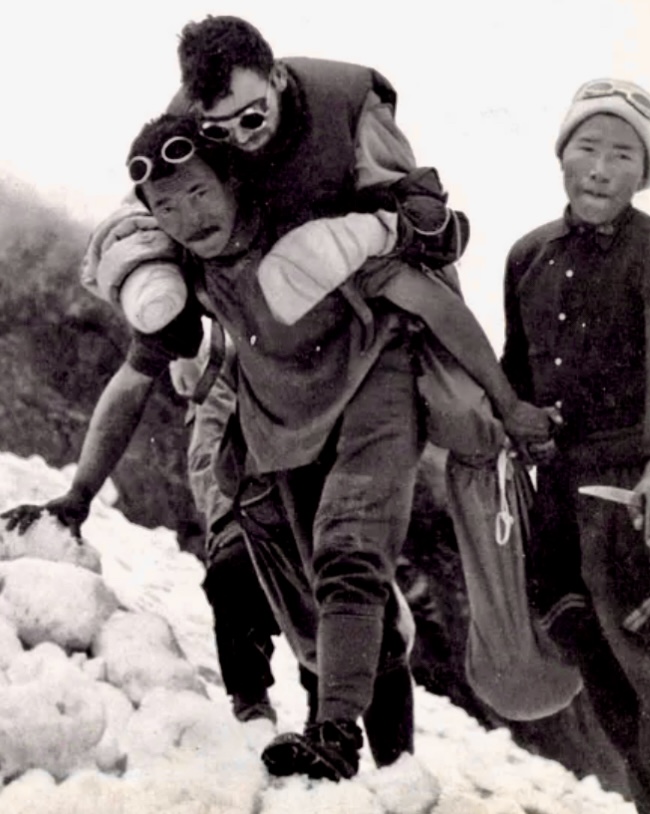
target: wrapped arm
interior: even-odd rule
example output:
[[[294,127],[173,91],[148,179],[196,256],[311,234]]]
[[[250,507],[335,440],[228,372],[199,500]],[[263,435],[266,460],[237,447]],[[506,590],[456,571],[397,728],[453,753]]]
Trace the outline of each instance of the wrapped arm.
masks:
[[[283,236],[262,260],[258,270],[258,279],[269,308],[277,319],[286,324],[293,324],[359,269],[368,258],[384,256],[393,250],[397,237],[397,214],[380,211],[374,214],[352,213],[343,217],[314,220],[300,226]]]
[[[176,244],[159,228],[156,220],[140,202],[134,202],[122,206],[102,222],[93,233],[81,266],[81,282],[87,290],[120,309],[130,324],[142,333],[153,333],[162,329],[181,312],[187,300],[187,288],[179,266],[180,252]]]

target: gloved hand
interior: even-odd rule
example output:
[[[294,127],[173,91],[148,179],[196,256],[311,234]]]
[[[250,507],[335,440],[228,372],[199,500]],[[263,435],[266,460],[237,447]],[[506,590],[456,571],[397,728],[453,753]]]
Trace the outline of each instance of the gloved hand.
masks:
[[[147,262],[172,263],[178,261],[177,246],[158,226],[157,221],[145,207],[139,203],[122,206],[100,224],[93,233],[80,268],[80,278],[82,285],[94,295],[106,301],[118,304],[120,289],[130,274],[142,264]]]
[[[430,269],[438,269],[457,261],[464,251],[469,239],[469,222],[464,214],[447,207],[448,195],[443,189],[436,170],[432,168],[421,168],[411,172],[390,187],[399,216],[399,234],[398,247],[401,258],[406,262],[416,266],[423,264]]]
[[[110,250],[115,243],[128,237],[138,232],[152,232],[157,233],[161,231],[158,223],[154,216],[147,210],[143,207],[139,208],[135,206],[127,212],[125,216],[115,222],[103,237],[101,244],[101,254],[103,255]]]
[[[15,527],[22,536],[41,516],[43,512],[47,512],[56,517],[62,525],[68,527],[75,538],[81,543],[81,526],[88,516],[92,497],[77,489],[71,489],[68,493],[43,505],[26,504],[20,505],[1,514],[0,518],[6,520],[6,529],[11,532]]]
[[[450,212],[447,206],[448,195],[443,189],[436,170],[432,168],[414,170],[391,187],[400,216],[418,233],[426,235],[434,235],[442,232],[450,217]]]

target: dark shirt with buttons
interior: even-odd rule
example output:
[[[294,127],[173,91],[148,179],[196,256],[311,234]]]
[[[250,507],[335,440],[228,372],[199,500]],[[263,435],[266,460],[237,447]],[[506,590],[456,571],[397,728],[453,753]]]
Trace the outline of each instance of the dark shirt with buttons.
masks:
[[[646,335],[650,321],[650,217],[630,206],[608,227],[596,227],[574,223],[568,210],[563,218],[540,227],[516,242],[507,259],[505,282],[506,339],[502,365],[519,396],[540,406],[557,406],[565,422],[556,439],[560,448],[606,438],[615,458],[626,459],[644,457],[649,450],[648,433],[644,432],[647,376]]]

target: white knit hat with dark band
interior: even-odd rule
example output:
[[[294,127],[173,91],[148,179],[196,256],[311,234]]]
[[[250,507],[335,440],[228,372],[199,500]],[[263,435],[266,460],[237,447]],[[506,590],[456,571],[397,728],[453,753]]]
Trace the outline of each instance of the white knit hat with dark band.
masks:
[[[645,172],[643,182],[644,187],[650,186],[650,95],[643,88],[629,81],[607,78],[588,81],[579,88],[562,123],[555,147],[556,155],[560,158],[569,139],[578,126],[591,117],[598,114],[611,114],[619,117],[628,123],[637,133],[645,148]]]

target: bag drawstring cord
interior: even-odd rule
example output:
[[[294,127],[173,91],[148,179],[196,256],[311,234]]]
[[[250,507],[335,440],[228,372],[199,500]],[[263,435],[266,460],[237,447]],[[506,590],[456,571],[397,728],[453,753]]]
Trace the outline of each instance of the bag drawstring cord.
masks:
[[[497,461],[497,473],[499,497],[499,511],[497,512],[495,524],[495,537],[498,545],[503,546],[507,544],[509,540],[514,522],[514,518],[510,510],[507,499],[506,486],[509,463],[508,455],[506,450],[502,449],[499,454]]]

